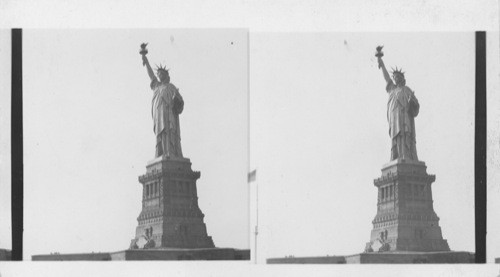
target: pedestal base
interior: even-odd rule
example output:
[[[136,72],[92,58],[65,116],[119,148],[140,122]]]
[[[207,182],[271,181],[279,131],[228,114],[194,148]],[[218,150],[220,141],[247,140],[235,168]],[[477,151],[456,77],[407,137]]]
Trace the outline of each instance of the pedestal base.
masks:
[[[436,176],[427,174],[425,163],[420,161],[404,160],[400,159],[391,162],[383,166],[381,177],[374,180],[374,184],[378,189],[377,214],[372,222],[373,226],[370,237],[370,241],[365,245],[365,252],[407,251],[420,252],[429,252],[450,251],[447,241],[443,238],[439,222],[439,218],[436,214],[433,207],[432,186]]]
[[[204,222],[204,215],[198,205],[198,199],[196,182],[201,173],[191,169],[191,161],[186,158],[179,158],[159,157],[147,163],[146,174],[139,176],[139,181],[143,186],[142,210],[138,218],[135,237],[131,242],[130,249],[160,249],[171,248],[182,249],[187,248],[192,249],[215,248],[212,238],[208,236],[206,226]]]

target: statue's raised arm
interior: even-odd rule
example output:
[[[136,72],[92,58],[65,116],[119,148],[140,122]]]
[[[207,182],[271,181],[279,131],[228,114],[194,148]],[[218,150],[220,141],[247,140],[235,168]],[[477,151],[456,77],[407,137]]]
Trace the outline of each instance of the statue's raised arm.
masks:
[[[388,72],[382,59],[383,55],[384,55],[382,51],[383,46],[379,46],[376,48],[377,52],[375,55],[377,58],[378,62],[378,66],[381,70],[382,68],[383,75],[386,82],[387,83],[392,83],[392,81]]]
[[[146,50],[147,43],[142,43],[141,45],[141,49],[140,53],[142,57],[143,62],[143,66],[146,66],[147,72],[151,80],[152,81],[157,80],[155,75],[152,69],[146,56],[146,55],[148,52],[147,48]]]

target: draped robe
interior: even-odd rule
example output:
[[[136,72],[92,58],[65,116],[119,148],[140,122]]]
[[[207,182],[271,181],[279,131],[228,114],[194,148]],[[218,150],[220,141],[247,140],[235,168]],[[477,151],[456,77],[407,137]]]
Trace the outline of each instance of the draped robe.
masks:
[[[419,103],[412,90],[406,86],[397,86],[392,81],[387,84],[387,90],[389,97],[387,107],[387,117],[389,125],[389,134],[392,140],[391,155],[391,160],[400,159],[418,160],[416,148],[416,138],[414,118],[418,115],[419,109]]]
[[[154,78],[151,83],[151,89],[153,90],[152,109],[152,116],[154,124],[154,132],[157,138],[156,147],[156,157],[162,156],[177,157],[183,157],[180,140],[180,135],[179,114],[182,113],[184,102],[177,88],[172,83],[160,82]]]

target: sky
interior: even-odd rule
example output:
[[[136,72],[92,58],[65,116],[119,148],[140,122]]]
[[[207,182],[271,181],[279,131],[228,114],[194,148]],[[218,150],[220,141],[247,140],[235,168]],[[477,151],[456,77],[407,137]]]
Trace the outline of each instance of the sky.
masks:
[[[273,257],[298,256],[346,255],[360,253],[370,238],[371,223],[376,213],[377,191],[373,184],[373,179],[380,177],[382,165],[389,163],[390,145],[386,115],[387,95],[385,91],[385,82],[374,55],[376,45],[384,45],[384,60],[387,67],[402,67],[409,87],[413,90],[420,103],[420,113],[415,120],[418,157],[427,164],[427,173],[436,175],[436,181],[432,184],[434,209],[439,217],[443,235],[452,250],[474,252],[474,102],[475,96],[474,73],[474,33],[268,33],[250,34],[251,120],[251,168],[257,168],[257,184],[259,188],[259,263]]]
[[[2,131],[0,134],[0,248],[12,249],[12,239],[11,230],[12,226],[11,221],[11,171],[10,138],[11,134],[10,129],[10,122],[11,118],[10,113],[11,109],[10,102],[11,97],[10,93],[11,65],[11,52],[10,47],[11,41],[10,34],[10,30],[4,29],[0,29],[0,75],[2,79],[0,83],[0,127]]]
[[[137,178],[145,173],[147,162],[153,159],[155,154],[155,139],[151,114],[152,93],[149,78],[139,54],[141,42],[148,42],[148,57],[152,66],[160,63],[170,68],[171,82],[178,87],[185,102],[184,110],[180,117],[181,140],[184,156],[191,159],[193,170],[201,172],[201,178],[197,181],[199,205],[204,214],[208,233],[217,247],[249,248],[248,220],[249,212],[246,173],[248,169],[248,32],[242,29],[222,30],[145,30],[43,30],[29,29],[23,31],[24,105],[24,201],[25,205],[24,260],[35,254],[120,251],[128,248],[135,235],[136,220],[141,210],[142,187]]]
[[[487,199],[487,254],[488,262],[493,262],[495,258],[500,258],[500,227],[500,170],[500,108],[500,80],[500,51],[498,51],[500,42],[500,36],[498,32],[488,32],[487,47],[488,54],[487,67],[487,83],[489,84],[487,88],[487,99],[488,103],[487,114]]]

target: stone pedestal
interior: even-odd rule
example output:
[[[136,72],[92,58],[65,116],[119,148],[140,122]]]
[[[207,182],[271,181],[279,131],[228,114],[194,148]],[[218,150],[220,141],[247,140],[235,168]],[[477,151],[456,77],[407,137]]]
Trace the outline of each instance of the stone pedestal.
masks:
[[[206,226],[203,219],[204,215],[198,205],[196,180],[200,178],[200,172],[192,171],[190,159],[184,158],[178,158],[160,157],[147,163],[147,173],[139,177],[139,181],[143,186],[142,210],[138,218],[138,224],[135,237],[131,243],[131,249],[181,248],[187,249],[198,248],[215,248],[211,237],[207,235]]]
[[[370,241],[366,246],[365,252],[406,251],[418,251],[422,252],[445,251],[450,251],[447,241],[443,239],[438,217],[433,208],[432,189],[431,185],[435,180],[435,176],[427,174],[425,162],[406,160],[394,160],[382,168],[382,176],[374,180],[374,184],[378,189],[378,196],[377,213],[373,221]]]

